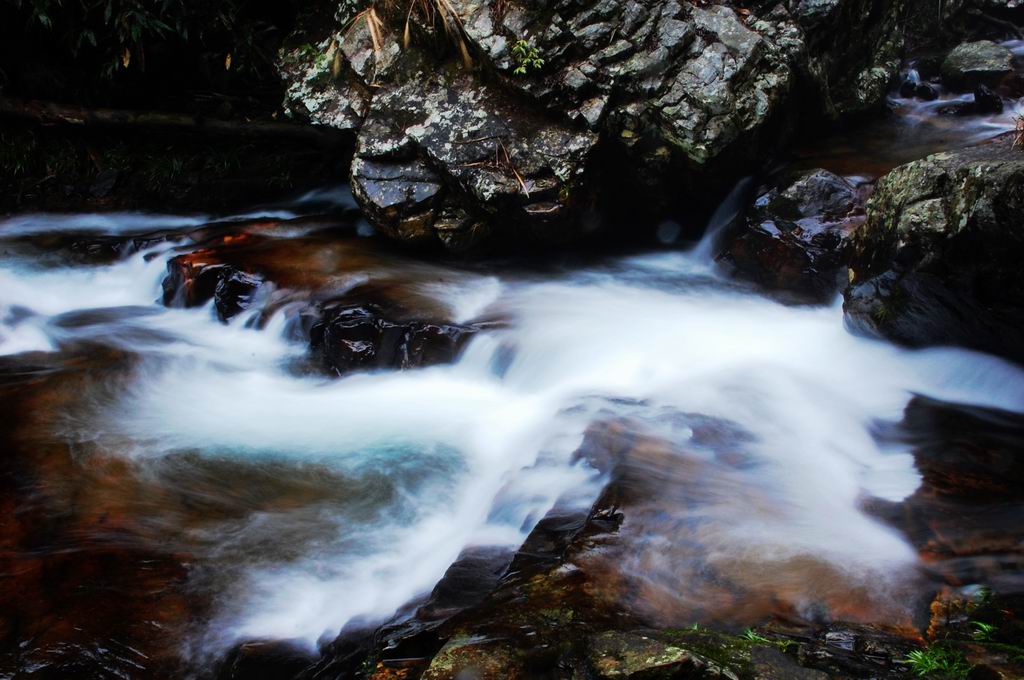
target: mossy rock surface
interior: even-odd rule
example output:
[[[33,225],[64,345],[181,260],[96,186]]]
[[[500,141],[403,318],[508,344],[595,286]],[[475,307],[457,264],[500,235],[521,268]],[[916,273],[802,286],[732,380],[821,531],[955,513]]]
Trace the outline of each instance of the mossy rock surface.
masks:
[[[1024,253],[1024,236],[1019,215],[1024,214],[1024,152],[1012,147],[1012,139],[1005,137],[975,147],[938,154],[898,167],[880,180],[867,208],[867,222],[853,235],[850,265],[853,273],[844,304],[848,324],[855,330],[880,335],[911,346],[960,345],[1024,362],[1024,282],[1018,272]]]

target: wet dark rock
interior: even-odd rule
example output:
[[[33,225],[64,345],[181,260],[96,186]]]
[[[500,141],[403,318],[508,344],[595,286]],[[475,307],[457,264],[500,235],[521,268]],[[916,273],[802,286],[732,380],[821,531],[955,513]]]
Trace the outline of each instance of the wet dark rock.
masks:
[[[96,177],[90,186],[89,191],[90,195],[96,198],[102,198],[107,196],[113,189],[118,180],[119,174],[118,170],[108,169],[98,173]]]
[[[939,94],[937,87],[929,82],[922,82],[916,79],[907,77],[900,84],[899,92],[900,96],[906,98],[915,98],[927,101],[932,101],[938,98]]]
[[[937,110],[940,115],[966,116],[996,114],[1002,113],[1004,105],[1001,96],[984,85],[979,85],[974,90],[972,101],[958,101],[941,107]]]
[[[218,680],[277,680],[281,678],[291,678],[297,676],[316,661],[316,655],[312,654],[299,645],[284,641],[269,640],[247,642],[239,645],[230,652],[217,675]]]
[[[979,85],[997,86],[1002,78],[1012,71],[1012,54],[1007,48],[988,40],[961,44],[949,53],[942,64],[942,75],[944,83],[951,88],[964,91],[970,90]]]
[[[957,101],[939,107],[936,111],[939,115],[948,116],[969,116],[978,114],[975,101]]]
[[[378,663],[377,679],[391,677],[389,673],[401,674],[412,669],[423,671],[446,645],[447,636],[438,633],[439,629],[453,617],[472,607],[479,605],[499,584],[512,558],[513,551],[500,547],[479,546],[466,548],[449,568],[424,602],[417,604],[411,612],[401,612],[396,616],[397,622],[384,624],[371,637],[379,647],[366,649],[366,653],[375,655]],[[327,658],[336,654],[333,642]],[[435,665],[434,672],[440,672]]]
[[[911,98],[915,96],[919,83],[917,80],[908,77],[903,80],[900,85],[899,92],[900,96],[907,98]]]
[[[371,304],[341,304],[324,310],[321,319],[313,324],[310,333],[311,350],[325,370],[339,374],[357,370],[381,368],[394,368],[405,369],[452,362],[477,329],[474,327],[417,320],[402,321],[389,319],[381,308]]]
[[[845,265],[845,244],[849,232],[862,221],[861,196],[857,188],[843,178],[824,170],[814,170],[803,175],[782,188],[772,190],[758,199],[739,234],[730,241],[722,257],[732,263],[741,274],[771,288],[792,291],[812,301],[827,301],[839,290],[842,271]]]
[[[212,299],[219,319],[225,322],[250,306],[256,291],[263,282],[263,276],[205,257],[207,251],[197,251],[173,258],[167,264],[168,274],[162,282],[164,305],[176,307],[191,307],[202,306]]]
[[[49,263],[62,264],[70,261],[85,264],[105,264],[112,263],[162,243],[171,243],[183,240],[182,234],[172,231],[164,232],[160,231],[144,234],[116,235],[93,232],[77,232],[69,230],[46,232],[13,236],[5,240],[5,246],[9,252],[21,252]]]
[[[1006,593],[1024,592],[1024,580],[1020,575],[1024,569],[1024,531],[1018,519],[1024,509],[1024,416],[998,409],[943,402],[916,396],[905,409],[903,420],[883,437],[909,447],[922,478],[920,487],[901,503],[869,505],[869,511],[898,528],[929,562],[933,570],[949,585],[983,584]]]
[[[1024,71],[1018,70],[1002,80],[997,90],[998,94],[1012,100],[1016,100],[1024,98]]]
[[[1003,112],[1004,107],[1002,98],[985,85],[980,85],[974,89],[974,102],[976,111],[980,114],[999,114]]]
[[[902,634],[895,630],[861,624],[836,622],[817,629],[787,631],[784,627],[778,632],[796,648],[796,659],[801,666],[825,673],[827,677],[858,678],[907,678],[907,667],[904,662],[909,652],[919,647],[916,633],[911,631]]]
[[[219,317],[222,321],[226,321],[249,307],[253,300],[253,296],[263,281],[262,276],[232,268],[226,268],[219,277],[214,292],[215,306]]]
[[[790,4],[791,10],[805,31],[808,54],[807,77],[817,86],[826,116],[835,119],[877,110],[884,104],[886,93],[898,70],[903,48],[903,26],[910,3],[897,1],[884,3],[838,0],[802,0]]]
[[[937,87],[930,83],[919,83],[915,89],[914,96],[925,101],[935,101],[939,96],[939,91]]]
[[[479,603],[496,587],[512,560],[514,552],[508,549],[500,547],[476,546],[465,549],[448,569],[432,591],[428,599],[417,611],[417,618],[422,621],[436,622]]]
[[[351,173],[355,195],[376,227],[391,238],[422,245],[438,244],[455,251],[475,250],[490,243],[557,243],[587,235],[602,226],[594,217],[594,202],[628,203],[632,214],[657,216],[674,203],[726,188],[762,156],[785,141],[793,120],[801,114],[838,118],[879,108],[898,66],[905,2],[878,3],[868,0],[818,0],[782,4],[698,3],[658,0],[629,3],[613,0],[598,5],[465,2],[456,5],[470,54],[483,66],[478,73],[466,70],[398,42],[402,29],[384,31],[377,45],[362,19],[350,22],[361,7],[349,1],[338,6],[333,27],[320,27],[318,42],[284,51],[281,58],[291,112],[313,122],[359,132]],[[525,39],[545,61],[542,67],[521,74],[512,45]]]
[[[914,447],[915,461],[925,483],[932,493],[965,499],[988,500],[998,499],[1024,501],[1024,416],[1003,410],[946,403],[916,396],[906,408],[902,426],[907,432],[904,441]]]
[[[1024,362],[1024,282],[1019,275],[1019,264],[1024,254],[1024,236],[1019,227],[1024,204],[1024,155],[1011,147],[1011,140],[1004,137],[991,143],[957,151],[942,153],[899,167],[880,180],[867,208],[867,221],[852,238],[850,286],[846,290],[844,307],[848,325],[857,331],[881,335],[911,346],[954,344],[989,352]]]
[[[829,680],[830,676],[822,671],[802,667],[794,660],[776,648],[763,646],[751,649],[751,664],[759,680]]]

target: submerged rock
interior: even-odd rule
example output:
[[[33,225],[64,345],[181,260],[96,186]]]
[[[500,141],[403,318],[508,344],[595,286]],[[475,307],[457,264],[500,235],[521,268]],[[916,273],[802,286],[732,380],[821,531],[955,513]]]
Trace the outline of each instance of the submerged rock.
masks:
[[[933,570],[950,586],[982,584],[1006,593],[1020,593],[1024,587],[1024,528],[1018,520],[1024,509],[1024,415],[998,409],[943,402],[916,396],[905,409],[903,420],[886,437],[910,448],[922,479],[918,490],[899,503],[871,505],[871,510],[903,532]]]
[[[852,237],[851,282],[845,293],[846,322],[855,330],[880,335],[911,346],[960,345],[1024,361],[1024,283],[1019,270],[1024,251],[1024,235],[1020,228],[1020,215],[1024,213],[1024,155],[1006,138],[968,149],[942,153],[899,167],[881,179],[867,207],[867,221]]]
[[[1013,54],[1007,48],[988,40],[961,44],[949,53],[942,64],[942,77],[946,85],[955,89],[969,90],[980,85],[997,86],[1002,78],[1012,71]]]
[[[774,189],[760,197],[751,211],[742,230],[728,245],[721,257],[732,263],[741,274],[771,288],[791,291],[810,301],[823,302],[828,300],[839,290],[842,272],[845,266],[845,246],[849,233],[863,221],[862,199],[859,190],[845,179],[821,169],[806,173],[782,188]]]
[[[999,114],[1003,112],[1004,108],[1002,98],[988,87],[984,85],[978,85],[974,91],[974,103],[977,113],[984,114]]]
[[[907,654],[923,646],[920,631],[905,625],[876,626],[830,620],[843,608],[823,607],[820,622],[800,622],[800,614],[789,608],[780,620],[740,635],[688,622],[713,617],[718,593],[729,587],[738,589],[736,602],[747,617],[758,593],[735,582],[737,572],[717,574],[705,561],[691,573],[706,579],[697,584],[698,605],[691,615],[667,626],[652,626],[651,612],[632,606],[638,596],[670,601],[674,593],[654,590],[630,574],[631,557],[649,550],[648,571],[679,560],[680,544],[692,543],[692,550],[707,558],[699,540],[718,533],[701,504],[739,486],[734,478],[719,489],[706,473],[710,456],[732,471],[741,471],[749,466],[742,454],[746,434],[727,421],[690,414],[660,415],[659,422],[689,428],[698,457],[682,460],[623,419],[593,426],[577,454],[608,477],[608,487],[588,510],[557,506],[536,526],[510,563],[501,551],[466,551],[422,606],[411,615],[401,614],[367,638],[372,648],[343,664],[330,658],[336,648],[328,646],[317,678],[330,668],[332,676],[347,677],[346,669],[373,667],[372,679],[415,677],[449,680],[465,678],[557,678],[630,679],[687,678],[749,680],[901,679],[912,676]],[[964,653],[966,666],[1015,670],[1018,635],[1003,606],[971,609],[972,618],[1001,624],[999,638],[983,645],[972,639],[968,618],[955,626],[947,620],[935,635]],[[912,403],[903,435],[928,436],[933,415],[947,432],[958,431],[961,418],[946,419],[941,411],[921,411]],[[672,544],[655,540],[649,524],[653,519],[672,529]],[[1008,431],[999,427],[986,441],[1003,442]],[[689,578],[671,581],[676,590],[694,586]],[[922,603],[921,631],[926,626],[929,595]],[[646,412],[644,403],[633,404],[638,415]],[[855,595],[852,612],[865,604]],[[957,454],[936,453],[950,462]],[[759,570],[758,579],[771,577],[765,570]],[[921,519],[914,509],[907,517]]]

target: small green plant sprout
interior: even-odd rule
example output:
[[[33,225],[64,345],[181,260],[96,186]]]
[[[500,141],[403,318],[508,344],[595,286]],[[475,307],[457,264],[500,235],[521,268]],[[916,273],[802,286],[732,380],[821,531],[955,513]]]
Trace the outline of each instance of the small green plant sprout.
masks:
[[[980,621],[972,620],[971,625],[975,628],[972,633],[972,637],[975,641],[982,642],[987,642],[992,641],[994,635],[997,630],[997,626],[992,624],[988,624]]]
[[[533,71],[539,71],[544,65],[545,61],[541,57],[537,48],[533,46],[527,40],[521,39],[512,46],[512,55],[517,60],[518,64],[513,73],[518,76],[524,76]]]
[[[936,676],[946,678],[965,679],[970,671],[971,667],[961,652],[941,645],[934,645],[924,649],[911,651],[904,660],[911,668],[915,674],[920,677]]]
[[[747,628],[744,632],[742,636],[746,640],[754,643],[763,644],[774,645],[774,641],[759,634],[751,628]]]

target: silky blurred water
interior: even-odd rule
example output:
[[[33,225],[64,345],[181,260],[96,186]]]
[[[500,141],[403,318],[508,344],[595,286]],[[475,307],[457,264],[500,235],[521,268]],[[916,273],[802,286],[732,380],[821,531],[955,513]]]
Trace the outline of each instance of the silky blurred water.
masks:
[[[109,264],[42,267],[23,255],[0,263],[0,354],[78,352],[83,341],[115,348],[133,358],[126,369],[90,377],[53,421],[55,436],[95,457],[115,456],[130,462],[131,476],[184,504],[153,500],[134,505],[171,549],[193,554],[192,587],[210,597],[213,612],[192,641],[192,654],[217,653],[241,639],[294,639],[312,646],[352,623],[380,621],[432,587],[466,546],[517,546],[554,503],[588,507],[606,480],[573,455],[593,422],[636,409],[707,416],[732,423],[744,432],[743,446],[752,463],[729,494],[715,496],[704,510],[717,529],[708,547],[718,568],[756,569],[758,564],[812,559],[836,565],[850,584],[881,585],[914,574],[917,555],[898,534],[861,512],[864,496],[897,501],[912,493],[920,481],[909,452],[878,444],[872,433],[878,421],[895,421],[913,394],[1024,411],[1024,374],[996,358],[955,349],[907,350],[846,333],[839,304],[820,307],[786,306],[718,273],[705,243],[692,251],[633,255],[546,274],[450,271],[441,284],[424,269],[401,283],[453,321],[503,320],[475,337],[455,364],[405,371],[373,371],[333,380],[293,369],[307,347],[287,332],[294,308],[284,307],[258,322],[259,305],[224,325],[210,309],[166,309],[157,302],[165,266],[178,247],[163,243]],[[188,218],[106,215],[96,228],[121,235],[161,228],[193,228]],[[64,228],[67,217],[26,216],[0,226],[0,237]],[[650,435],[686,447],[690,430],[652,427]],[[302,233],[282,225],[280,239]]]

